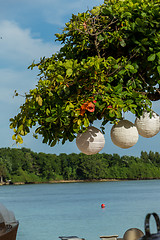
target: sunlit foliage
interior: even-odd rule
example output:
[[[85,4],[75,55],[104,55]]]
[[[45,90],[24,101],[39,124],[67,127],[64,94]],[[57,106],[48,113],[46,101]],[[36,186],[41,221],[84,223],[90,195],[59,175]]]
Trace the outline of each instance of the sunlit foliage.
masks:
[[[53,147],[60,139],[64,144],[66,140],[73,141],[79,131],[84,131],[92,123],[96,120],[101,120],[102,124],[102,131],[104,125],[108,122],[115,122],[122,118],[122,112],[131,112],[139,117],[142,113],[144,109],[149,111],[151,107],[151,101],[160,100],[160,92],[159,88],[160,80],[160,21],[159,0],[106,0],[101,6],[95,7],[91,10],[77,15],[73,15],[69,22],[65,26],[61,33],[56,34],[57,40],[63,44],[60,51],[49,58],[42,58],[39,63],[33,63],[30,68],[38,67],[39,71],[39,80],[36,87],[26,94],[24,103],[20,108],[20,113],[9,121],[11,121],[10,127],[15,131],[13,138],[18,143],[23,143],[22,137],[29,133],[32,126],[37,126],[34,135],[37,139],[39,133],[43,138],[43,142]]]

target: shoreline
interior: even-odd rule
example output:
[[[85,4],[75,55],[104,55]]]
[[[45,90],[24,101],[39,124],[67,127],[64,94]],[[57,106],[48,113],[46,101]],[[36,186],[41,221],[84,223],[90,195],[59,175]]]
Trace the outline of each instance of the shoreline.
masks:
[[[10,182],[6,182],[0,183],[0,186],[5,185],[18,185],[33,184],[45,184],[60,183],[81,183],[85,182],[83,183],[88,182],[111,182],[116,181],[120,181],[122,180],[114,179],[104,179],[96,180],[98,179],[95,179],[91,180],[54,180],[43,182],[16,182],[14,183]]]
[[[89,180],[91,179],[85,180],[54,180],[43,182],[14,182],[16,183],[8,182],[2,182],[1,181],[0,186],[7,185],[18,185],[35,184],[51,184],[58,183],[56,184],[61,183],[85,183],[89,182],[87,183],[96,182],[111,182],[126,181],[130,181],[147,180],[159,180],[159,178],[149,178],[147,179],[101,179],[97,180],[99,179],[95,179]]]

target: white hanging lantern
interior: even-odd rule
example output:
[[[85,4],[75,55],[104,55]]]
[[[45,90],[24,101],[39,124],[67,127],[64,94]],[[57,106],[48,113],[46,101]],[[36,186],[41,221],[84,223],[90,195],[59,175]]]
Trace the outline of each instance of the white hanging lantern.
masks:
[[[114,124],[114,125],[111,130],[111,139],[114,144],[119,147],[124,149],[129,148],[133,146],[137,143],[139,137],[137,129],[135,125],[131,122],[127,120],[122,120],[117,123],[119,124]]]
[[[95,154],[99,152],[103,149],[105,143],[105,139],[103,134],[102,134],[100,130],[92,126],[91,126],[89,127],[88,127],[87,131],[83,133],[79,133],[77,136],[76,140],[76,144],[80,151],[85,154],[87,155],[91,155]]]
[[[138,130],[139,135],[140,135],[146,138],[150,138],[156,135],[160,130],[160,119],[159,117],[155,112],[149,113],[145,111],[141,117],[140,118],[136,118],[135,123],[136,126]],[[151,118],[150,116],[151,113]]]

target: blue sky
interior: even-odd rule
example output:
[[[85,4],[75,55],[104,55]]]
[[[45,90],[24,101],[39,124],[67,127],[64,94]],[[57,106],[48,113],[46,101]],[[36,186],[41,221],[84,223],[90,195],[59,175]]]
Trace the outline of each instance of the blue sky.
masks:
[[[71,17],[72,13],[76,14],[79,12],[83,12],[104,2],[101,0],[29,0],[25,1],[19,0],[7,0],[1,2],[0,13],[0,37],[3,37],[0,40],[0,115],[0,131],[1,135],[0,142],[0,147],[16,147],[12,138],[13,131],[9,129],[9,119],[17,114],[19,110],[19,106],[23,103],[23,97],[12,98],[15,90],[22,94],[29,91],[29,89],[34,88],[38,79],[36,70],[28,70],[27,67],[32,63],[33,59],[37,61],[44,56],[48,57],[60,49],[60,44],[56,42],[54,34],[60,32],[64,25]],[[159,151],[160,139],[160,133],[154,137],[149,139],[139,137],[138,143],[133,147],[129,149],[120,149],[113,144],[110,137],[111,124],[107,124],[105,130],[105,139],[106,143],[104,148],[101,152],[109,153],[110,154],[117,153],[121,155],[130,155],[139,156],[141,151]],[[24,143],[20,147],[25,147],[37,152],[54,153],[58,155],[61,153],[80,153],[76,146],[75,141],[71,143],[69,141],[63,145],[59,144],[52,148],[42,142],[40,137],[37,141],[30,134],[24,138]],[[160,115],[160,101],[153,103],[153,110]],[[126,114],[125,118],[134,122],[134,116],[130,114]],[[99,128],[100,124],[97,120],[94,125]]]

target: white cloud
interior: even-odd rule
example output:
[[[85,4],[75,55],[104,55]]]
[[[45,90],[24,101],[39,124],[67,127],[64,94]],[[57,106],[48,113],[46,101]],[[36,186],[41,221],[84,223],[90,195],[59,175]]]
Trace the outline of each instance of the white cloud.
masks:
[[[41,39],[37,39],[33,38],[30,29],[23,29],[19,27],[17,23],[8,21],[0,21],[0,31],[2,38],[0,41],[0,77],[1,75],[0,82],[0,103],[12,103],[12,105],[20,102],[16,97],[13,101],[14,89],[23,94],[29,91],[29,89],[34,88],[37,82],[37,77],[38,70],[32,71],[26,68],[31,64],[33,60],[39,61],[40,57],[46,56],[47,57],[51,56],[55,52],[60,48],[49,43],[44,43]]]
[[[41,56],[42,57],[44,56],[48,57],[50,56],[59,49],[59,46],[54,46],[53,44],[49,43],[45,43],[40,39],[36,39],[32,37],[32,32],[28,29],[21,29],[18,25],[17,23],[5,20],[0,22],[0,31],[2,38],[0,44],[1,44],[0,51],[0,58],[3,64],[4,61],[8,61],[14,65],[17,64],[17,66],[19,65],[28,64],[32,63],[33,60],[39,60]]]

